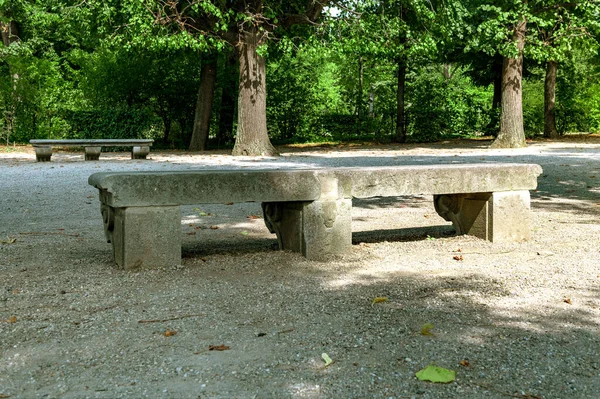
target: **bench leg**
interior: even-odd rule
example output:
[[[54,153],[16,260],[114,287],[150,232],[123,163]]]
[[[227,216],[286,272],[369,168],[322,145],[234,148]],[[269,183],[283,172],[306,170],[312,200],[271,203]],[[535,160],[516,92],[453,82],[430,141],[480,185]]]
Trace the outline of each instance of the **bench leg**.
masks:
[[[87,146],[89,147],[85,147],[85,160],[99,160],[100,155],[101,151],[101,147],[95,146]]]
[[[299,252],[309,259],[316,260],[325,259],[330,255],[337,255],[346,253],[350,251],[352,242],[351,219],[351,210],[352,206],[350,198],[337,200],[302,202],[286,202],[266,203],[262,204],[266,224],[270,231],[276,234],[280,249]]]
[[[493,242],[518,242],[530,239],[531,222],[530,207],[530,192],[526,191],[521,191],[469,194],[435,195],[434,200],[436,212],[446,220],[452,222],[458,235],[466,234],[475,236]]]
[[[48,147],[34,147],[36,155],[36,161],[39,162],[47,162],[51,161],[52,151],[52,147],[50,146],[46,146]]]
[[[111,208],[103,205],[102,212],[107,240],[112,243],[115,261],[118,266],[126,270],[161,268],[181,265],[181,215],[179,206],[147,207]]]
[[[134,146],[132,149],[131,155],[131,159],[146,159],[146,158],[150,151],[150,147],[148,146]]]

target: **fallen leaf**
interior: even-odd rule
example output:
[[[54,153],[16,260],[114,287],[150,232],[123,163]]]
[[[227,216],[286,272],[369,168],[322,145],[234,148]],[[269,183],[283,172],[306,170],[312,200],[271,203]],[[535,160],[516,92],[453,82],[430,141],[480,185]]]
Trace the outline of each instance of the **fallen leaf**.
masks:
[[[416,377],[421,381],[428,381],[436,383],[449,383],[454,381],[456,377],[456,372],[452,370],[447,369],[433,365],[430,365],[416,373]]]
[[[210,226],[210,229],[214,230],[219,229],[219,226],[213,225],[214,226]]]
[[[177,334],[177,331],[171,330],[166,330],[164,334],[162,334],[166,337],[170,337],[173,336]]]
[[[470,362],[466,359],[462,359],[464,360],[461,360],[459,364],[464,367],[466,367],[470,366]]]
[[[572,302],[570,298],[564,298],[563,301],[564,302],[568,304],[572,304]]]
[[[10,395],[4,394],[0,394],[0,399],[4,399],[9,398],[12,396]]]
[[[225,345],[217,345],[219,346],[210,345],[209,347],[209,351],[213,351],[213,350],[217,351],[221,351],[230,350],[230,347]]]
[[[250,234],[246,231],[243,231],[239,234],[245,235],[249,235]]]
[[[196,235],[196,232],[194,231],[186,233],[189,235]]]
[[[0,243],[5,244],[12,244],[16,242],[16,238],[7,237],[7,239],[5,240],[0,241]]]
[[[379,303],[383,303],[388,301],[388,298],[386,297],[377,297],[373,299],[372,305]]]
[[[325,363],[324,367],[327,367],[333,363],[333,361],[327,353],[322,353],[322,355],[321,356]]]
[[[233,202],[229,202],[224,204],[229,206],[231,205],[235,205],[234,204]]]
[[[435,335],[430,331],[434,328],[434,325],[430,323],[425,323],[422,327],[420,333],[422,335],[427,336],[431,336]]]
[[[249,219],[261,219],[261,217],[253,214],[250,215],[246,217]]]
[[[16,316],[12,316],[8,319],[2,320],[0,320],[0,322],[15,323],[17,322],[17,320]]]
[[[461,261],[463,260],[463,256],[461,255],[457,255],[452,258],[457,261]]]

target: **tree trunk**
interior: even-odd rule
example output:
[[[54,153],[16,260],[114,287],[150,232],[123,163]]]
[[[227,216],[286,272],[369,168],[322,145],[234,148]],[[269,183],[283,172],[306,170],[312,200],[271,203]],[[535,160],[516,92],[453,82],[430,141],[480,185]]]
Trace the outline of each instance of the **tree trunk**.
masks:
[[[15,42],[19,41],[19,31],[17,22],[13,21],[7,22],[9,23],[0,22],[0,28],[3,42],[6,47]]]
[[[358,91],[356,100],[357,130],[357,135],[361,135],[362,111],[362,99],[363,95],[364,75],[364,69],[363,58],[359,56],[358,65]]]
[[[192,136],[189,147],[189,151],[203,151],[206,149],[210,127],[210,121],[212,113],[212,109],[216,82],[217,78],[217,61],[216,57],[212,56],[204,62],[201,69],[200,86],[198,94],[193,129]]]
[[[544,137],[555,139],[559,137],[559,134],[556,127],[555,106],[555,94],[557,74],[558,64],[556,61],[549,61],[547,64],[544,92]]]
[[[406,73],[406,63],[402,60],[398,60],[397,83],[397,100],[396,123],[396,128],[395,141],[401,143],[405,143],[406,141],[405,107],[405,103],[404,99],[405,95]]]
[[[219,118],[219,124],[217,136],[217,141],[218,145],[225,144],[233,142],[233,129],[235,106],[235,100],[237,92],[237,81],[236,60],[235,53],[232,52],[225,55],[224,71],[223,78],[220,80],[222,84]]]
[[[236,140],[232,154],[236,156],[244,155],[251,156],[275,156],[279,154],[271,143],[268,136],[266,121],[266,60],[256,52],[259,44],[259,32],[256,27],[252,27],[242,33],[243,40],[238,47],[240,75],[238,99],[238,122]]]
[[[527,22],[523,16],[523,20],[519,21],[515,27],[512,40],[516,43],[519,55],[515,58],[504,57],[502,73],[502,90],[500,128],[498,136],[492,144],[491,148],[517,148],[526,146],[523,122],[522,97],[522,81],[523,51],[525,40],[526,26]]]
[[[490,120],[485,129],[485,134],[492,134],[495,138],[498,134],[498,126],[501,109],[502,89],[502,73],[503,59],[500,55],[494,58],[494,60],[491,69],[493,80],[493,93],[492,106],[490,114]]]
[[[9,63],[9,71],[12,81],[12,95],[11,101],[5,114],[6,128],[6,140],[8,145],[10,137],[14,131],[16,115],[16,105],[20,100],[17,90],[17,86],[19,79],[19,73],[14,73],[12,67]],[[20,40],[19,35],[19,24],[15,21],[11,21],[9,22],[0,22],[0,28],[3,44],[7,47]]]

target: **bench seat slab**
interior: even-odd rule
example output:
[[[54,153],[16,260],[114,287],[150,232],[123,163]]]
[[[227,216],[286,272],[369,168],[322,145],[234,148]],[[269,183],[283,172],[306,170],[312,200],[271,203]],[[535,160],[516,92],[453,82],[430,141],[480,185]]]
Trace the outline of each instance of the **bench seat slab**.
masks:
[[[179,206],[159,206],[157,207],[141,207],[113,208],[111,212],[114,219],[113,223],[105,223],[105,227],[112,225],[112,233],[107,232],[107,237],[112,243],[115,261],[119,267],[126,270],[147,269],[175,267],[181,264],[181,215]]]
[[[530,193],[526,190],[521,191],[514,191],[487,193],[437,195],[433,197],[436,212],[446,220],[452,222],[458,235],[466,234],[475,236],[493,242],[520,242],[530,239],[531,222],[530,209]]]

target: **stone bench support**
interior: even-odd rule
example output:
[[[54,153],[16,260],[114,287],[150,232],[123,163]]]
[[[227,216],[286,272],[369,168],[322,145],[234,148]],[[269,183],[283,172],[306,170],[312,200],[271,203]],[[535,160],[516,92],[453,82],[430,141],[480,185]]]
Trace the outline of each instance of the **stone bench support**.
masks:
[[[537,187],[537,177],[542,171],[540,165],[506,164],[401,166],[377,168],[347,168],[300,170],[209,170],[185,172],[104,172],[91,175],[88,183],[99,189],[101,208],[107,241],[113,244],[115,263],[126,270],[176,266],[181,262],[181,224],[180,205],[187,205],[232,202],[261,202],[266,226],[276,236],[280,248],[301,253],[309,259],[325,259],[332,255],[348,253],[352,242],[352,198],[432,194],[436,211],[445,219],[452,222],[458,234],[469,234],[494,242],[519,242],[530,238],[530,202],[529,191]]]
[[[88,140],[84,139],[48,140],[44,139],[30,140],[30,141],[36,153],[36,160],[39,162],[51,162],[52,147],[85,147],[85,160],[99,160],[102,147],[132,147],[131,156],[132,159],[145,159],[150,151],[150,147],[154,140],[150,139],[92,139]]]

